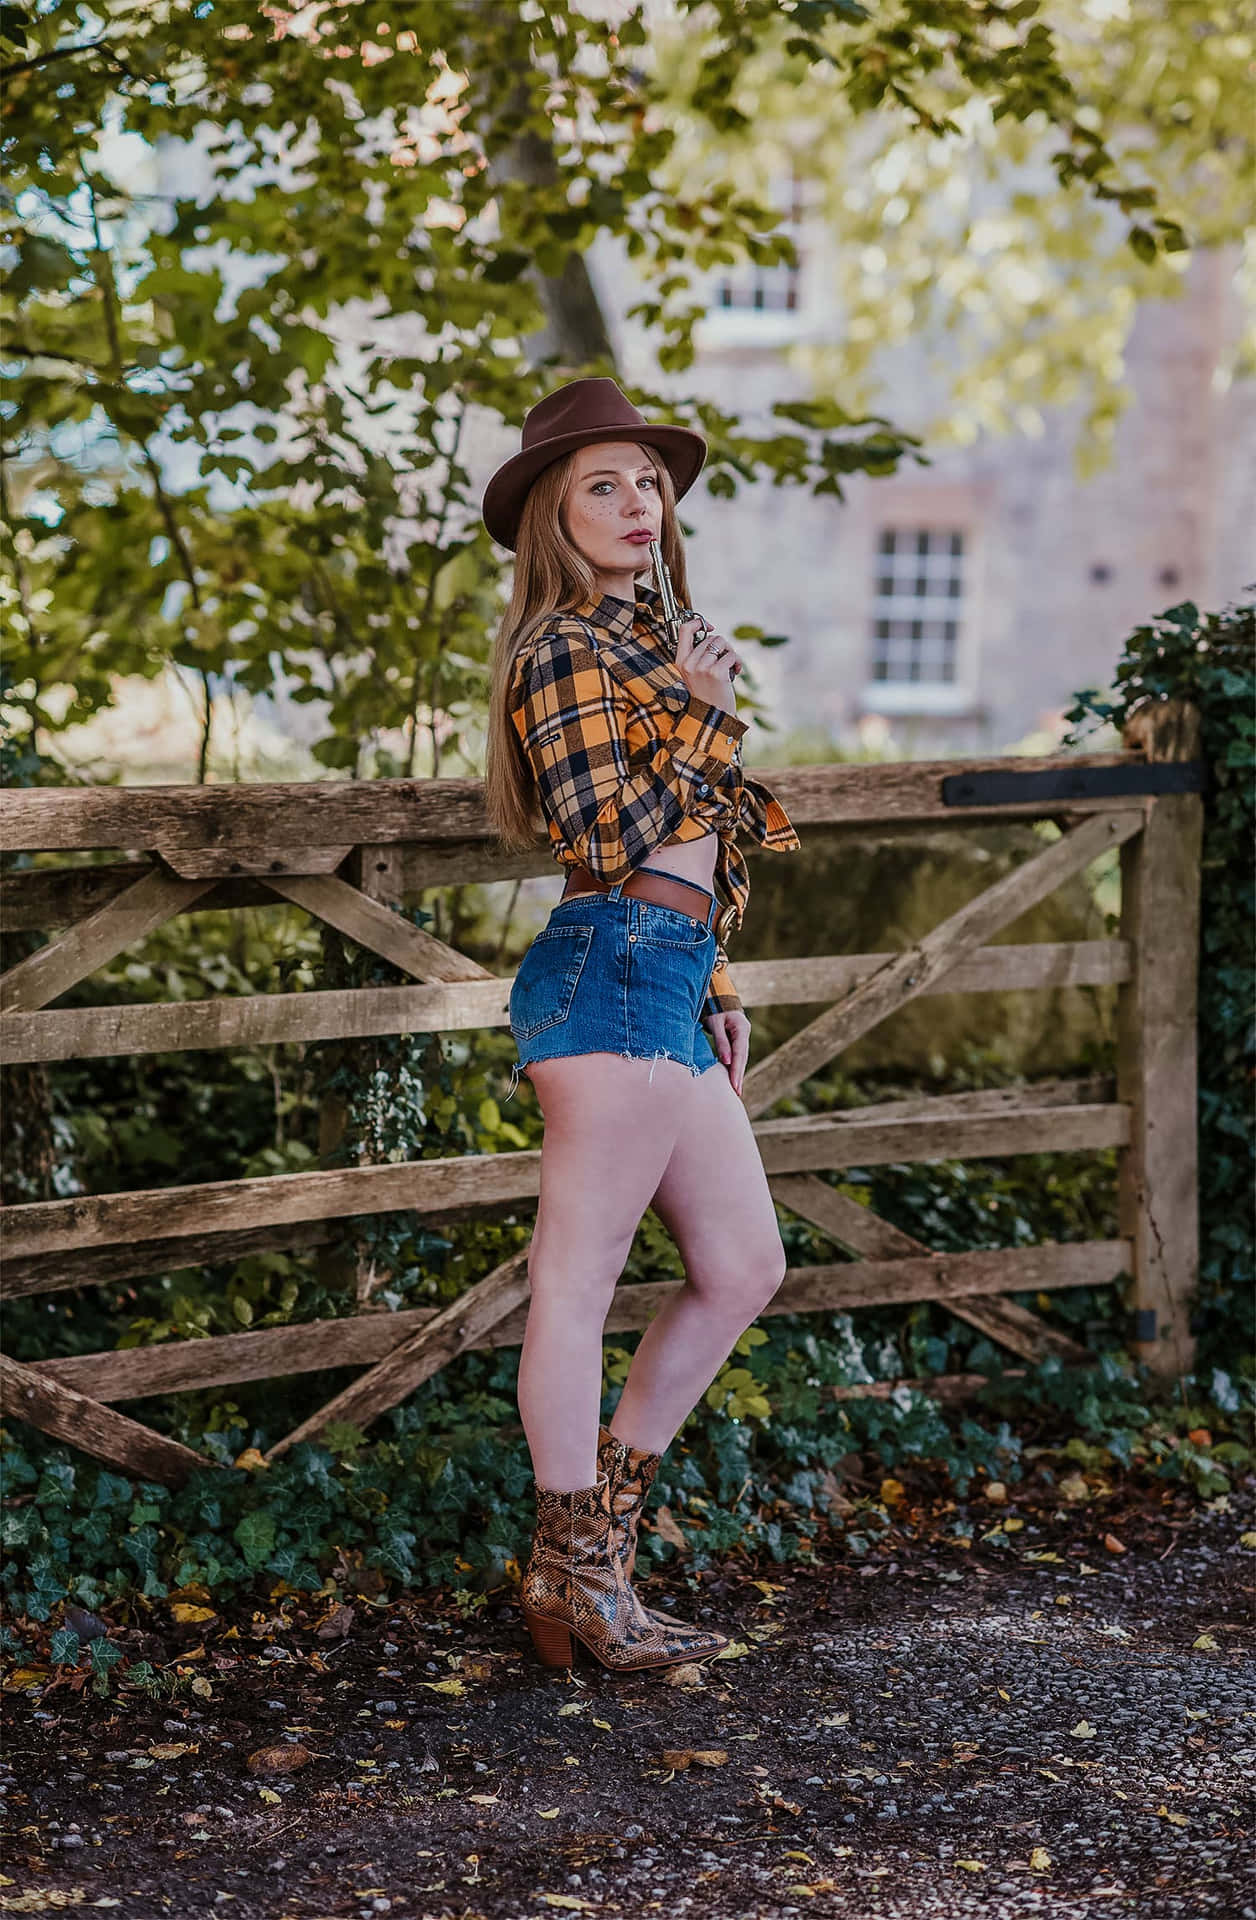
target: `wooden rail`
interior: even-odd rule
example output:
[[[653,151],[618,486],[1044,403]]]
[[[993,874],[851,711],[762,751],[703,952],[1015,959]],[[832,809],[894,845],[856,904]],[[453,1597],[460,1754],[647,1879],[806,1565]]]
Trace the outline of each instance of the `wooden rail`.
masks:
[[[1136,720],[1121,755],[772,769],[772,783],[795,822],[879,832],[1050,818],[1061,832],[906,951],[739,963],[738,986],[745,1004],[829,1005],[747,1074],[744,1095],[774,1199],[850,1258],[790,1271],[767,1312],[814,1312],[933,1298],[1024,1360],[1082,1350],[1007,1294],[1132,1281],[1137,1351],[1165,1374],[1190,1367],[1188,1304],[1196,1279],[1194,1018],[1201,804],[1196,793],[1127,794],[969,807],[944,804],[941,782],[958,772],[1128,768],[1195,757],[1199,726],[1190,709],[1160,706]],[[422,886],[554,872],[547,849],[506,856],[486,825],[479,781],[394,781],[236,787],[37,789],[0,795],[6,848],[126,855],[105,865],[34,869],[8,876],[0,911],[5,928],[50,931],[47,943],[0,978],[0,1058],[14,1063],[506,1026],[510,983],[392,911]],[[174,1484],[210,1462],[114,1409],[117,1403],[342,1365],[362,1368],[347,1388],[271,1449],[272,1458],[339,1418],[364,1426],[463,1351],[520,1341],[528,1296],[526,1245],[446,1309],[379,1313],[0,1368],[5,1409],[126,1471]],[[9,1299],[329,1241],[336,1220],[403,1209],[439,1226],[536,1200],[541,1156],[517,1152],[366,1166],[26,1204],[0,1210],[5,1256],[0,1292]],[[771,1119],[760,1116],[917,995],[1045,989],[1082,984],[1117,988],[1120,1046],[1116,1083],[1092,1079]],[[1115,1147],[1121,1162],[1121,1236],[1112,1242],[939,1254],[853,1202],[818,1176],[845,1167]],[[173,916],[280,900],[295,903],[410,974],[416,985],[132,1007],[58,1008],[51,1002]],[[1120,849],[1123,904],[1119,938],[1039,945],[990,944],[1024,912],[1111,849]],[[607,1317],[608,1332],[643,1328],[674,1289],[662,1283],[621,1287]]]

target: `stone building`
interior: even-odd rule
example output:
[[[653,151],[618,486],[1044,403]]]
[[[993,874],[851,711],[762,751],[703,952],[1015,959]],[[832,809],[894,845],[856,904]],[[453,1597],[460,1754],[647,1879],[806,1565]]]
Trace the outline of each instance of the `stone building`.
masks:
[[[845,502],[765,483],[741,486],[734,500],[710,498],[700,481],[683,503],[694,600],[726,633],[742,621],[790,636],[787,647],[745,649],[775,727],[844,744],[880,741],[898,755],[999,750],[1032,734],[1054,732],[1076,689],[1107,685],[1128,630],[1183,599],[1217,608],[1256,581],[1256,381],[1220,392],[1214,376],[1235,321],[1231,261],[1215,254],[1196,257],[1177,300],[1148,303],[1138,313],[1127,361],[1132,400],[1117,429],[1111,464],[1092,479],[1080,479],[1074,453],[1079,420],[1066,409],[1045,412],[1041,438],[986,437],[965,448],[931,449],[928,468],[906,463],[896,477],[851,480]],[[624,316],[642,293],[633,268],[613,244],[595,246],[588,260],[625,383],[707,396],[766,433],[777,400],[812,397],[786,353],[793,344],[825,337],[825,277],[806,268],[818,247],[800,244],[803,265],[708,275],[710,307],[698,326],[698,357],[681,376],[659,376],[648,339]],[[892,415],[908,430],[929,415],[931,400],[921,347],[916,381],[897,364]],[[518,437],[493,432],[482,450],[484,476]]]

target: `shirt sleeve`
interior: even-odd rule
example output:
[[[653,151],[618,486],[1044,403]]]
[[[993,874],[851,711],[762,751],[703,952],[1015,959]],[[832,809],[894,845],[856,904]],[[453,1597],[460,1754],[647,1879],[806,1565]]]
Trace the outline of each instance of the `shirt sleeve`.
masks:
[[[727,955],[722,945],[717,944],[716,956],[701,1012],[701,1017],[705,1022],[711,1015],[742,1009],[742,1004],[729,970]]]
[[[602,661],[592,640],[581,631],[564,628],[543,633],[524,666],[521,698],[511,716],[533,771],[542,808],[597,878],[611,883],[624,878],[666,840],[728,767],[748,724],[691,693],[668,735],[654,743],[648,754],[627,747],[630,697]]]

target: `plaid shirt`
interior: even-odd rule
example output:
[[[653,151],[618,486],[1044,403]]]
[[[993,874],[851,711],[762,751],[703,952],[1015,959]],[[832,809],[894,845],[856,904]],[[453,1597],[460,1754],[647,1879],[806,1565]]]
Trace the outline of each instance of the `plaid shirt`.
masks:
[[[733,925],[740,927],[749,893],[749,874],[735,837],[740,825],[767,849],[792,850],[802,845],[783,807],[763,784],[742,772],[739,747],[748,724],[691,692],[675,666],[657,591],[639,584],[634,603],[609,595],[555,615],[519,654],[509,696],[509,714],[534,775],[555,858],[567,868],[582,864],[608,884],[625,878],[667,840],[689,841],[713,831],[720,837],[714,877],[717,898],[734,909]],[[719,943],[701,1017],[742,1007]]]

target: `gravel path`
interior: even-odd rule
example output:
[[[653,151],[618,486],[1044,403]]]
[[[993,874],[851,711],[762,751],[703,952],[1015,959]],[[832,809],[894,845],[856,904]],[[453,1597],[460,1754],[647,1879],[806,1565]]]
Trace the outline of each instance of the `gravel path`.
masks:
[[[1155,1495],[1158,1504],[1117,1520],[1091,1512],[1041,1512],[966,1549],[942,1538],[886,1538],[869,1564],[833,1550],[817,1570],[731,1567],[671,1592],[680,1612],[733,1624],[736,1652],[676,1685],[584,1667],[571,1680],[535,1666],[512,1607],[493,1605],[466,1621],[428,1595],[378,1608],[363,1600],[324,1623],[245,1614],[183,1631],[189,1674],[209,1676],[213,1697],[154,1703],[132,1690],[108,1701],[61,1688],[6,1696],[10,1827],[0,1912],[106,1907],[128,1920],[232,1915],[235,1920],[537,1920],[560,1913],[760,1920],[839,1914],[865,1920],[1087,1920],[1099,1913],[1158,1920],[1256,1920],[1250,1841],[1256,1726],[1252,1554],[1238,1497],[1198,1511]],[[277,1744],[311,1756],[292,1774],[250,1771],[249,1756]]]

